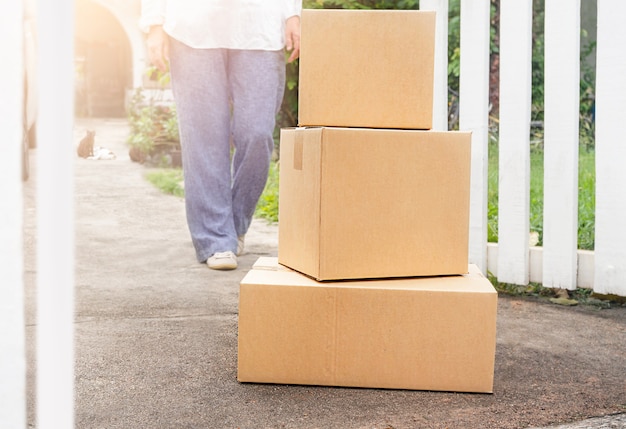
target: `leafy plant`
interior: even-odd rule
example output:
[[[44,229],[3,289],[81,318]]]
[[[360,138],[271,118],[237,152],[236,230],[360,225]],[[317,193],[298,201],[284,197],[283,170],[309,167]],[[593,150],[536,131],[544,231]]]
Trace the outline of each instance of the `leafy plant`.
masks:
[[[143,162],[148,161],[152,164],[166,166],[172,163],[169,152],[180,150],[179,131],[175,105],[171,102],[165,102],[161,99],[153,97],[147,98],[143,89],[138,88],[133,95],[129,108],[128,117],[131,130],[127,142],[131,149],[131,158]],[[160,82],[161,89],[169,83],[169,73],[158,72],[152,67],[146,72]]]
[[[276,126],[274,130],[275,153],[279,154],[280,137],[279,139],[280,129],[294,127],[297,125],[298,111],[298,87],[299,65],[299,61],[297,60],[286,65],[286,82],[285,91],[280,110],[278,113],[276,120]]]
[[[258,217],[263,218],[271,222],[278,222],[279,191],[278,193],[279,183],[279,163],[271,163],[268,178],[264,191],[259,200],[255,212],[255,216]]]

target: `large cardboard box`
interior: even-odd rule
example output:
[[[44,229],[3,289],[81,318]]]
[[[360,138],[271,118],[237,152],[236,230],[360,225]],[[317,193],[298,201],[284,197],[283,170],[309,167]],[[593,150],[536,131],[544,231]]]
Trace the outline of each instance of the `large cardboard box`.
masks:
[[[281,133],[281,158],[279,193],[279,262],[318,280],[327,280],[461,274],[466,273],[468,260],[470,167],[471,134],[467,132],[333,128],[309,128],[283,129]]]
[[[467,275],[402,279],[336,282],[317,282],[304,275],[277,265],[275,258],[267,258],[246,274],[239,287],[238,380],[242,382],[318,385],[489,393],[493,391],[496,332],[497,293],[489,281],[472,265]]]
[[[299,66],[299,125],[422,129],[432,128],[435,25],[435,12],[428,11],[370,10],[303,10],[301,18],[301,50]]]

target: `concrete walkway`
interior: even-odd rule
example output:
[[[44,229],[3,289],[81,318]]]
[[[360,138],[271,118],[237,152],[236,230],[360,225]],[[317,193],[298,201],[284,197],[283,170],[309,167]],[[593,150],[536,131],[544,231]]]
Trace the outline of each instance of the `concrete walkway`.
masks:
[[[76,427],[81,429],[238,428],[518,428],[553,426],[557,428],[626,428],[626,307],[599,310],[591,307],[566,308],[526,299],[500,297],[494,395],[481,394],[250,384],[241,384],[236,380],[238,284],[259,256],[277,256],[277,227],[256,219],[247,238],[247,253],[241,257],[238,271],[218,272],[196,262],[186,226],[183,200],[163,194],[145,180],[146,167],[130,162],[125,141],[128,131],[125,120],[81,120],[76,123],[75,143],[88,127],[96,129],[96,142],[117,154],[115,161],[75,159],[76,253],[75,353]],[[31,181],[25,184],[26,220],[27,335],[29,362],[29,425],[35,428],[34,339],[36,324],[34,291],[37,272],[35,258],[35,200],[36,170]]]

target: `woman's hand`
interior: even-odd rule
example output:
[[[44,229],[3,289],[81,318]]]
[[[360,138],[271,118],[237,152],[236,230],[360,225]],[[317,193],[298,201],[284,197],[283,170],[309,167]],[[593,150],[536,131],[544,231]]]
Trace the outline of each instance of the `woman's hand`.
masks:
[[[300,50],[300,16],[293,16],[287,19],[285,27],[285,44],[287,51],[291,53],[287,61],[290,63],[299,58]]]
[[[151,26],[148,34],[146,44],[150,61],[153,65],[157,67],[160,71],[165,72],[168,70],[169,54],[169,38],[161,25]]]

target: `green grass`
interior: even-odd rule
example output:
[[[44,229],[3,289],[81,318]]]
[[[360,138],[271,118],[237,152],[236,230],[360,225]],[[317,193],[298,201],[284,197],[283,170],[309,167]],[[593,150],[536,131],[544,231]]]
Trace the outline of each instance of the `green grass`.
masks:
[[[162,169],[150,170],[145,175],[147,180],[164,193],[174,195],[178,197],[184,197],[183,176],[182,169],[178,168],[164,168]]]
[[[579,159],[579,199],[578,204],[579,208],[578,229],[578,246],[580,249],[593,250],[595,245],[595,152],[581,152]]]
[[[263,192],[258,202],[255,212],[255,217],[263,218],[271,222],[278,222],[279,188],[279,168],[277,163],[272,162],[270,166],[267,183]]]
[[[579,154],[579,177],[578,249],[594,250],[595,224],[595,153],[591,151],[581,150]],[[530,168],[531,172],[530,185],[530,230],[538,233],[539,239],[538,246],[542,246],[543,240],[543,153],[542,149],[532,148],[530,155]],[[489,149],[488,202],[488,242],[498,242],[498,149],[496,143],[491,143]]]

